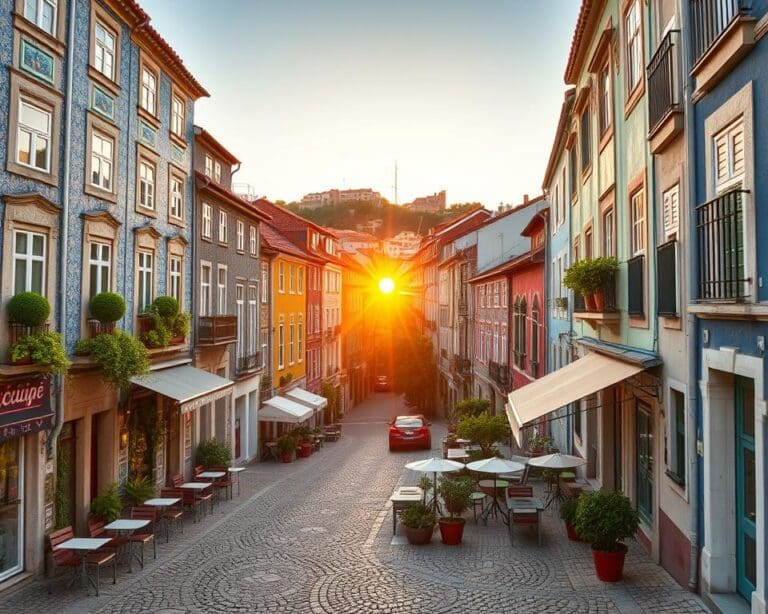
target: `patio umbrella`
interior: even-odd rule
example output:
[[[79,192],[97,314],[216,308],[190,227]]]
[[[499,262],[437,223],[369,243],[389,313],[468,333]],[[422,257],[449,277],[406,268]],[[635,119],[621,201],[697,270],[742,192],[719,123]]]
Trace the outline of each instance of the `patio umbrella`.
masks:
[[[433,472],[433,485],[434,491],[433,500],[433,504],[436,508],[437,502],[437,496],[436,492],[437,484],[437,473],[452,472],[460,470],[464,468],[463,464],[458,462],[436,457],[417,461],[408,462],[405,466],[408,469],[428,473]]]
[[[585,459],[575,456],[557,453],[531,458],[528,465],[547,469],[560,470],[571,469],[588,463]]]
[[[521,471],[525,468],[523,464],[516,461],[494,457],[493,458],[485,459],[471,462],[466,465],[472,471],[496,474],[507,473],[511,473]]]

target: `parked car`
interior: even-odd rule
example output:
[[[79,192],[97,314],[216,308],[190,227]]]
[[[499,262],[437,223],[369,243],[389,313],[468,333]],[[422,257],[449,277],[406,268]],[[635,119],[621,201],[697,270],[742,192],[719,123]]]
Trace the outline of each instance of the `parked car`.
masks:
[[[430,423],[422,414],[415,415],[397,416],[390,422],[389,435],[389,450],[393,451],[400,448],[412,447],[421,448],[428,450],[431,449],[431,438]]]
[[[374,390],[382,392],[390,391],[391,388],[388,377],[385,375],[378,375],[374,384]]]

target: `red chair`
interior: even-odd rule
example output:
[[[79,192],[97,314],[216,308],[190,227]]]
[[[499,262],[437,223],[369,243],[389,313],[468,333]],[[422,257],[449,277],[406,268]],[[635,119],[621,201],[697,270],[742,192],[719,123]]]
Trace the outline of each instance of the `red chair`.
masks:
[[[228,466],[214,466],[209,469],[209,471],[224,472],[225,476],[214,480],[214,486],[219,492],[223,490],[228,493],[228,498],[231,500],[233,496],[233,480],[228,470]]]
[[[183,476],[181,474],[177,474],[172,477],[172,487],[177,488],[183,484],[184,482]]]
[[[83,558],[75,554],[70,550],[55,548],[59,545],[74,537],[73,528],[69,526],[53,532],[48,535],[48,541],[52,556],[53,568],[48,584],[48,592],[51,593],[51,585],[55,577],[57,569],[70,569],[72,573],[72,579],[70,584],[78,578],[78,569],[82,566]],[[99,596],[100,578],[100,568],[111,564],[113,571],[113,584],[116,584],[116,557],[114,552],[98,551],[85,556],[85,567],[95,568],[95,582],[96,596]]]
[[[541,510],[533,507],[529,508],[513,508],[510,504],[510,500],[516,498],[529,498],[533,496],[533,488],[529,486],[509,486],[506,491],[507,507],[509,513],[508,522],[508,527],[510,539],[510,543],[514,545],[513,534],[513,525],[517,524],[531,526],[536,526],[537,532],[538,545],[541,546],[541,525],[540,516]]]
[[[157,519],[157,508],[150,506],[136,506],[131,508],[131,519],[149,520],[149,524],[145,527],[130,535],[129,540],[133,543],[137,543],[141,545],[141,556],[140,560],[141,568],[144,569],[144,545],[151,542],[153,547],[153,556],[156,560],[156,548],[155,531]]]
[[[94,538],[109,538],[111,541],[102,548],[111,549],[117,554],[118,550],[124,546],[128,542],[128,538],[119,537],[115,536],[105,529],[105,522],[102,518],[91,516],[88,521],[88,527],[89,537]]]
[[[173,523],[174,527],[174,532],[179,528],[182,535],[183,535],[183,493],[181,489],[175,488],[161,488],[161,497],[166,498],[175,498],[179,499],[178,504],[165,508],[162,517],[166,523]],[[169,530],[166,533],[167,539],[169,535]]]
[[[199,474],[204,472],[205,468],[201,465],[196,465],[194,468],[194,476],[196,479],[199,475]]]

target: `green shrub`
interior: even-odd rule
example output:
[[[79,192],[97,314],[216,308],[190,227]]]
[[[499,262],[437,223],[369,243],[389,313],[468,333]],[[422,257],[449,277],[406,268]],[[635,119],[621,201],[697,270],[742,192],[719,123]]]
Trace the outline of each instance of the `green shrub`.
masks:
[[[168,296],[158,296],[142,315],[152,318],[152,330],[142,334],[142,341],[149,347],[156,348],[167,347],[174,337],[186,337],[189,333],[190,314],[180,312],[179,303],[175,298]]]
[[[566,523],[572,526],[574,525],[576,517],[576,513],[578,506],[578,497],[568,497],[561,503],[560,510],[560,516]]]
[[[231,465],[232,456],[230,448],[224,444],[213,438],[200,443],[197,448],[195,464],[204,466],[205,467]]]
[[[608,552],[614,552],[619,550],[619,543],[624,539],[634,536],[639,527],[639,517],[631,502],[623,493],[601,489],[597,491],[582,494],[579,498],[575,516],[574,527],[581,538],[592,545],[592,549]]]
[[[296,439],[290,434],[286,433],[279,437],[276,442],[276,446],[278,450],[281,454],[287,454],[292,453],[296,450],[297,444]]]
[[[472,480],[466,477],[454,478],[444,476],[439,479],[438,493],[443,499],[447,510],[452,518],[461,516],[468,508],[471,504],[471,495],[474,490]]]
[[[108,486],[106,490],[92,500],[90,508],[90,515],[101,518],[105,523],[109,523],[121,517],[122,509],[122,503],[118,491],[117,483],[113,483]]]
[[[40,326],[47,321],[51,310],[48,300],[43,296],[37,293],[31,292],[22,292],[12,297],[8,303],[8,315],[11,322],[31,327]]]
[[[111,292],[102,292],[97,294],[91,299],[90,306],[90,311],[93,318],[103,323],[111,323],[116,322],[122,319],[126,311],[126,303],[124,298],[119,294]]]
[[[178,314],[180,310],[180,306],[178,300],[170,296],[158,296],[153,301],[152,305],[158,314],[159,315],[164,318],[170,318]]]
[[[148,476],[133,476],[126,481],[123,491],[123,500],[126,506],[142,505],[146,500],[154,497],[156,493],[154,484]]]
[[[418,529],[434,527],[436,520],[436,515],[433,507],[422,502],[418,502],[410,505],[401,512],[400,517],[400,521],[403,526],[413,529]]]
[[[32,335],[24,336],[10,347],[11,359],[15,362],[30,357],[35,364],[50,366],[51,372],[58,374],[66,373],[70,365],[62,340],[61,333],[50,331],[44,331]]]
[[[489,458],[494,452],[495,448],[494,443],[505,440],[510,436],[510,429],[507,417],[503,415],[499,415],[493,416],[485,412],[477,416],[470,416],[462,418],[458,424],[456,429],[456,433],[460,438],[467,439],[479,445],[484,455],[483,458]]]
[[[77,343],[76,352],[90,354],[93,361],[101,367],[103,378],[112,383],[122,392],[126,392],[131,386],[131,378],[148,372],[150,364],[147,349],[137,338],[121,330],[115,330],[113,334],[100,335],[92,339],[82,340]]]
[[[169,346],[172,336],[172,332],[163,326],[161,327],[158,326],[142,335],[142,340],[147,347],[154,348],[160,348]]]

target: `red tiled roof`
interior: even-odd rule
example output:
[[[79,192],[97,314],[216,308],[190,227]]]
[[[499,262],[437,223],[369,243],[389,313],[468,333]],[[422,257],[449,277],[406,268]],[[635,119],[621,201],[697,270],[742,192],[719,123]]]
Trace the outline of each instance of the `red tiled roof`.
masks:
[[[215,152],[231,164],[239,164],[241,161],[218,141],[212,134],[202,127],[196,125],[194,128],[195,130],[195,139],[200,140],[202,144]]]
[[[564,76],[565,84],[576,85],[577,72],[583,60],[584,55],[589,42],[589,26],[594,19],[599,16],[599,12],[606,0],[582,0],[582,2],[572,40],[567,64]]]
[[[526,262],[530,259],[531,253],[527,252],[523,254],[481,273],[479,273],[474,277],[469,279],[470,283],[483,280],[491,277],[505,273],[515,268],[522,263]]]
[[[200,182],[197,187],[201,190],[207,190],[231,205],[238,207],[248,213],[264,221],[273,219],[266,213],[253,206],[253,204],[241,198],[228,190],[223,186],[212,179],[199,170],[195,170],[195,177]]]
[[[316,260],[282,235],[278,230],[266,222],[260,226],[262,242],[269,248],[275,251],[287,254],[309,260]]]

